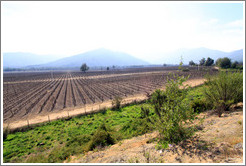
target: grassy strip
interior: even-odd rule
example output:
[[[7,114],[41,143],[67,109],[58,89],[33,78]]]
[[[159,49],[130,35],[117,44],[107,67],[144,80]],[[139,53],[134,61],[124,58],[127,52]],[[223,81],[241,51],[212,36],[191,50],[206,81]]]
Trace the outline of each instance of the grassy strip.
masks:
[[[85,135],[93,136],[98,127],[103,123],[114,132],[113,136],[117,141],[122,139],[129,138],[142,134],[141,129],[141,124],[138,124],[138,120],[140,117],[141,106],[147,104],[134,105],[134,104],[122,108],[118,110],[106,110],[103,112],[92,114],[85,116],[76,117],[69,119],[63,119],[44,124],[46,125],[36,127],[32,129],[28,129],[27,131],[17,132],[10,134],[6,138],[3,143],[3,149],[4,162],[25,162],[25,159],[31,154],[38,154],[55,149],[52,151],[57,151],[57,148],[62,148],[66,147],[71,139],[76,139],[78,136]],[[49,162],[61,162],[61,160],[54,160],[52,161],[46,161]],[[70,149],[76,147],[73,143]],[[66,154],[65,149],[62,149]]]

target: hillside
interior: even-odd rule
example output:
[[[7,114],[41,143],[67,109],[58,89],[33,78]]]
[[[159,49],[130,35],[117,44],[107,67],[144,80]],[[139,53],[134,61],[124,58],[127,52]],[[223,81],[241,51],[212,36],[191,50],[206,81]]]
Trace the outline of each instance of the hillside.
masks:
[[[86,63],[87,65],[91,67],[100,66],[110,66],[110,67],[114,65],[117,66],[121,66],[140,65],[148,65],[149,63],[142,60],[136,58],[126,53],[121,52],[117,52],[101,48],[101,49],[94,50],[80,54],[65,58],[52,62],[46,64],[34,66],[37,67],[64,67],[68,68],[75,67],[80,67],[82,63]]]
[[[181,57],[182,56],[184,64],[188,64],[192,59],[195,63],[199,63],[199,59],[200,61],[203,57],[205,58],[209,57],[215,60],[215,61],[219,58],[227,57],[231,59],[233,61],[243,62],[243,49],[230,52],[225,52],[217,50],[214,50],[206,48],[200,47],[202,48],[188,49],[179,49],[175,51],[167,53],[159,54],[157,58],[155,60],[156,63],[160,63],[160,62],[168,64],[179,64]]]

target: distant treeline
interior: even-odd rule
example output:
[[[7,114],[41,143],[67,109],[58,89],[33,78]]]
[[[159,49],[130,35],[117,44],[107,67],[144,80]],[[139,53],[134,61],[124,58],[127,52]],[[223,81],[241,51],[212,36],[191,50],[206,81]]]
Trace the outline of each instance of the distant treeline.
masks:
[[[30,67],[16,68],[10,67],[6,67],[2,70],[6,72],[21,71],[37,71],[54,70],[79,70],[79,67],[67,68],[69,67]],[[109,70],[120,69],[133,68],[137,68],[154,67],[163,67],[163,65],[133,65],[129,66],[110,66],[109,65]],[[95,67],[90,67],[89,71],[90,70],[92,71],[95,70],[107,70],[107,68],[108,66],[93,66]],[[164,66],[178,66],[176,65],[172,65],[168,64]]]

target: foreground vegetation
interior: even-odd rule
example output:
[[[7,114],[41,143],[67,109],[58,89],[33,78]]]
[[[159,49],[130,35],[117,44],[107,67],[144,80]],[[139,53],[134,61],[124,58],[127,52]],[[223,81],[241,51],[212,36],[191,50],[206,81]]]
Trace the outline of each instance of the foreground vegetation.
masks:
[[[184,77],[177,77],[176,80],[169,80],[167,86],[166,91],[156,90],[145,103],[137,104],[132,104],[121,108],[119,105],[114,109],[103,110],[99,113],[51,122],[39,127],[23,132],[18,132],[6,135],[3,145],[3,152],[4,162],[47,162],[51,163],[58,162],[62,162],[72,155],[79,154],[83,154],[88,151],[93,150],[98,150],[118,142],[123,139],[129,138],[156,130],[161,134],[158,141],[160,148],[166,148],[169,143],[176,143],[185,139],[193,135],[196,130],[195,126],[192,126],[192,122],[196,117],[197,114],[205,110],[213,108],[216,110],[218,105],[216,102],[211,102],[205,92],[210,91],[213,84],[217,80],[219,88],[225,88],[224,85],[226,85],[227,93],[236,88],[240,89],[236,92],[237,100],[233,96],[228,103],[231,104],[243,100],[241,88],[242,73],[236,73],[232,74],[224,74],[222,79],[210,78],[206,85],[194,88],[183,87]],[[215,95],[224,95],[219,92]],[[220,103],[223,103],[221,99]]]

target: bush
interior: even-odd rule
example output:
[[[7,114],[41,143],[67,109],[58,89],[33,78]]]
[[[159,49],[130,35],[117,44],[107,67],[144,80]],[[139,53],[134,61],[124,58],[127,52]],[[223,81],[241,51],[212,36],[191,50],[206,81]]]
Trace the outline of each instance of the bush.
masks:
[[[207,78],[206,85],[207,85],[205,89],[204,88],[204,93],[207,101],[211,103],[216,110],[219,117],[221,117],[222,113],[227,110],[228,110],[231,105],[238,102],[243,101],[243,73],[220,72],[217,76],[213,77],[209,76]]]
[[[112,100],[112,106],[117,109],[119,109],[121,105],[122,99],[121,97],[117,96],[113,98],[115,99]]]
[[[110,130],[108,130],[104,123],[96,130],[96,131],[93,136],[89,143],[88,144],[87,150],[92,150],[97,147],[102,147],[110,145],[115,143],[116,142],[114,138],[113,138],[111,133]]]
[[[208,104],[205,99],[201,99],[197,98],[193,100],[190,102],[191,109],[192,108],[196,113],[200,113],[210,108]]]
[[[188,79],[184,77],[175,76],[174,79],[168,79],[167,85],[165,91],[157,90],[152,94],[151,104],[153,104],[155,112],[155,118],[150,120],[159,131],[160,135],[159,142],[163,144],[172,143],[176,143],[190,136],[194,132],[189,128],[184,127],[184,125],[192,121],[195,117],[195,115],[189,104],[188,100],[184,100],[189,89],[189,87],[183,85],[183,82]],[[183,89],[180,88],[183,87]]]

